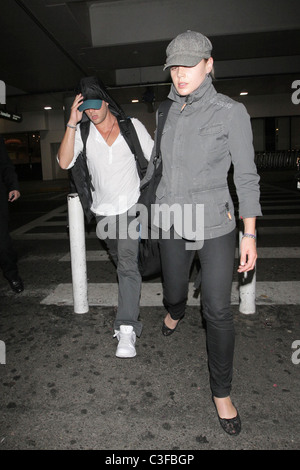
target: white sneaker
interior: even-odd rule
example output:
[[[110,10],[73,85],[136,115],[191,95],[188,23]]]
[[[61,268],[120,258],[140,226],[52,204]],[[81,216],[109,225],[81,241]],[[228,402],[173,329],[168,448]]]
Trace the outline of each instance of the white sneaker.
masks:
[[[121,325],[119,330],[115,332],[114,337],[118,337],[117,338],[119,342],[116,352],[116,356],[122,358],[131,358],[136,356],[135,344],[136,340],[136,335],[131,325]]]

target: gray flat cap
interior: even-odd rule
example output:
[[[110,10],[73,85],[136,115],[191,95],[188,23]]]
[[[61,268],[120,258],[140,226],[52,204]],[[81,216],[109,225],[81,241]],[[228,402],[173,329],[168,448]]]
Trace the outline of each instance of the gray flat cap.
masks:
[[[191,67],[197,65],[203,58],[207,59],[211,57],[212,45],[210,41],[207,37],[200,33],[189,30],[179,35],[171,41],[166,50],[167,56],[166,62],[163,70],[164,70],[172,66],[186,66]]]

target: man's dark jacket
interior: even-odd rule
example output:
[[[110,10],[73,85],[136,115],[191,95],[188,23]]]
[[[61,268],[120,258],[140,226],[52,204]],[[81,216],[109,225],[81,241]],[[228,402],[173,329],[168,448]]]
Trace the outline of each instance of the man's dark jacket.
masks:
[[[17,175],[13,164],[8,155],[3,138],[0,134],[0,190],[1,198],[5,196],[5,198],[10,191],[15,190],[19,190],[19,184]]]

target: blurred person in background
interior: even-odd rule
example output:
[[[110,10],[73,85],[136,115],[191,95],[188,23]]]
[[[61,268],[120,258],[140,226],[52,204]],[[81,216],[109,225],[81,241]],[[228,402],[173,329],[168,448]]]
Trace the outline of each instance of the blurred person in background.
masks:
[[[20,293],[24,290],[23,281],[19,275],[17,263],[17,255],[13,247],[12,241],[9,232],[9,211],[8,204],[16,201],[20,196],[20,191],[18,179],[14,166],[9,157],[5,145],[3,137],[0,134],[0,265],[4,276],[8,281],[13,292]]]

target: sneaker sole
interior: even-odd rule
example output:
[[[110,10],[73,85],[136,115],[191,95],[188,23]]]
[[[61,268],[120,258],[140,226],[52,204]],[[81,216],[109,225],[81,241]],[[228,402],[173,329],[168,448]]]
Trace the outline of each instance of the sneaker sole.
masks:
[[[117,350],[116,355],[116,357],[121,358],[132,358],[136,356],[136,351],[135,351],[131,354],[119,352]]]

